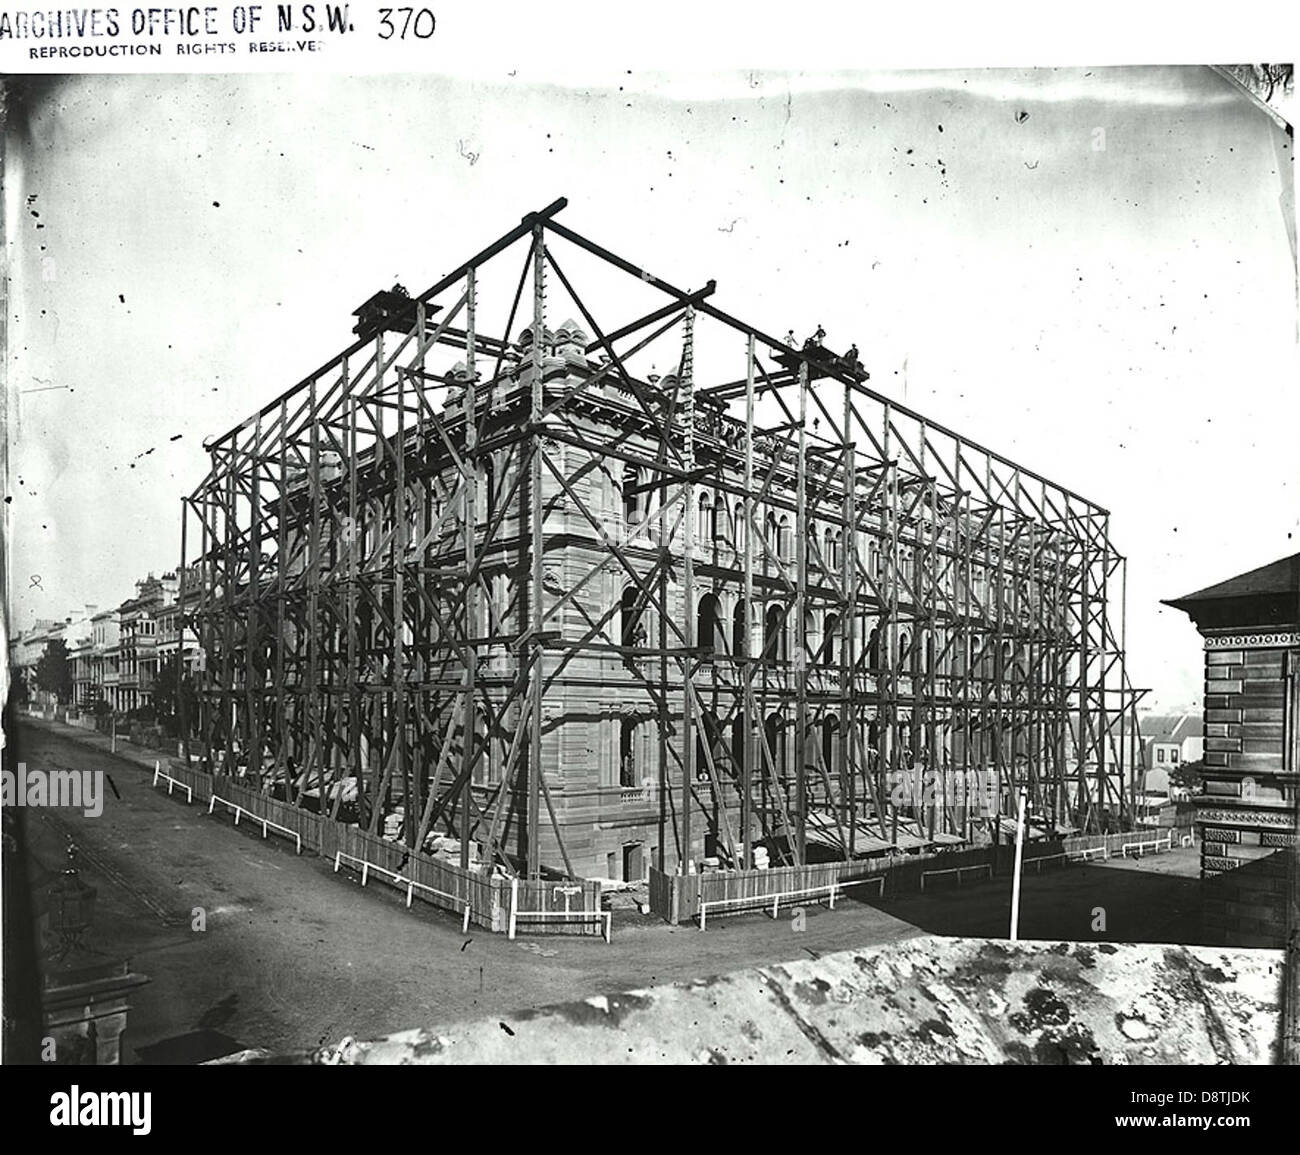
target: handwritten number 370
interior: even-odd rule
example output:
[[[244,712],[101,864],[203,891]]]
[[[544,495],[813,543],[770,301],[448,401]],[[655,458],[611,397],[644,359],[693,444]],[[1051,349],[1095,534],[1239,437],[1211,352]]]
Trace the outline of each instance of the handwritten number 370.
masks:
[[[427,39],[433,35],[436,25],[435,15],[427,7],[416,10],[410,7],[379,9],[381,29],[378,36],[382,39],[389,39],[396,36],[400,39],[406,39],[409,32],[414,38]],[[392,20],[395,12],[400,23],[400,31]]]

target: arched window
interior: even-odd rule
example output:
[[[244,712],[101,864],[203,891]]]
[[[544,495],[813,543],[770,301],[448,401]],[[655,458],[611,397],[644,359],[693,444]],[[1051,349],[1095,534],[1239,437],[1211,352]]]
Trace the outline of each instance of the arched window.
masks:
[[[878,670],[882,668],[881,655],[882,627],[878,624],[871,629],[867,648],[867,660],[869,669]]]
[[[978,669],[980,678],[991,681],[996,675],[996,665],[997,653],[989,638],[985,637],[979,641]]]
[[[734,511],[734,536],[735,546],[738,551],[743,551],[746,547],[746,542],[748,535],[748,530],[745,515],[744,502],[737,502]]]
[[[742,597],[737,603],[733,611],[732,622],[732,653],[734,657],[747,656],[748,642],[748,621],[747,604]]]
[[[486,525],[491,523],[496,511],[496,480],[494,463],[489,456],[478,468],[476,502],[479,513],[479,522]]]
[[[491,720],[481,703],[475,703],[473,707],[473,734],[471,740],[471,755],[473,759],[472,778],[476,785],[487,785],[492,779],[492,747],[490,729]],[[428,749],[425,756],[431,761],[430,755],[434,752]],[[425,775],[426,789],[428,780],[428,772],[426,768]]]
[[[643,607],[638,605],[639,591],[635,586],[628,586],[623,590],[620,606],[621,617],[620,628],[621,645],[628,647],[637,647],[644,646],[647,640],[645,627],[641,620]]]
[[[791,544],[790,523],[787,515],[782,515],[777,524],[776,553],[777,557],[782,560],[789,560],[792,556]]]
[[[624,519],[627,525],[639,524],[644,518],[644,493],[640,490],[642,475],[639,467],[625,463],[622,475],[622,494]]]
[[[701,651],[712,653],[722,645],[720,614],[720,601],[714,593],[707,593],[700,600],[697,612],[696,644]]]
[[[909,670],[911,658],[911,635],[905,630],[898,633],[898,649],[895,658],[895,667],[901,674]]]
[[[741,777],[744,765],[745,747],[749,734],[744,712],[739,710],[732,724],[731,745],[731,772],[733,777],[737,779]]]
[[[830,667],[835,664],[835,659],[837,640],[840,627],[840,618],[835,612],[828,612],[825,616],[823,623],[823,639],[821,649],[821,663]]]
[[[835,548],[835,543],[833,534],[831,529],[827,528],[824,533],[823,542],[823,557],[827,570],[833,573],[836,565]]]
[[[716,716],[710,711],[704,711],[700,716],[696,734],[696,761],[695,768],[697,779],[707,779],[709,775],[709,762],[712,761],[715,772],[720,772],[725,759],[721,757],[722,745],[722,732]]]
[[[508,593],[507,578],[505,574],[494,574],[487,578],[488,597],[487,602],[487,632],[490,637],[505,633],[505,622]]]
[[[768,512],[764,522],[764,538],[766,551],[770,554],[779,556],[779,537],[775,513]]]
[[[881,569],[881,553],[879,543],[873,539],[868,543],[868,566],[870,575],[874,580],[879,581]]]
[[[629,717],[625,717],[620,720],[619,783],[622,787],[634,787],[638,785],[637,749],[637,719]]]
[[[717,541],[726,541],[729,536],[729,518],[727,505],[724,497],[720,496],[714,506],[711,530],[712,538]]]
[[[873,720],[868,723],[867,732],[867,756],[870,769],[875,769],[881,764],[883,753],[881,746],[881,738],[882,734],[880,722],[877,720]]]
[[[784,660],[786,656],[785,631],[785,608],[779,605],[772,605],[766,611],[764,623],[764,658],[768,661]]]
[[[1004,640],[1000,646],[1001,663],[999,675],[1003,681],[1010,681],[1014,675],[1013,656],[1013,643],[1009,640]]]
[[[697,536],[699,543],[708,543],[713,535],[713,512],[711,498],[707,492],[701,492],[698,501]]]
[[[785,731],[784,721],[779,714],[773,713],[768,716],[764,725],[764,734],[767,748],[771,757],[770,769],[776,781],[783,784],[786,776],[787,766]]]
[[[838,718],[832,714],[824,719],[821,729],[822,747],[821,751],[823,764],[827,772],[832,775],[837,774],[839,765],[838,750],[838,741],[839,725]]]

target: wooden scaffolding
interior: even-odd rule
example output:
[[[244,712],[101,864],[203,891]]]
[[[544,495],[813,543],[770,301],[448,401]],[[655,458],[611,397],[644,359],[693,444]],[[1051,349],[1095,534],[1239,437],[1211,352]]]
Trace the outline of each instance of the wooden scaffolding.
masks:
[[[290,801],[422,847],[435,831],[458,840],[462,867],[476,854],[515,873],[591,873],[568,849],[589,812],[575,808],[577,759],[632,760],[628,751],[576,753],[563,739],[571,704],[613,684],[651,720],[657,752],[652,782],[606,777],[621,804],[653,811],[661,871],[708,852],[747,868],[760,852],[801,864],[813,856],[851,857],[899,844],[900,827],[931,843],[995,837],[1023,787],[1043,829],[1116,827],[1127,822],[1141,758],[1123,647],[1123,559],[1110,544],[1107,510],[876,392],[855,356],[775,339],[714,306],[715,283],[685,292],[561,225],[562,199],[532,215],[423,293],[379,292],[359,309],[356,342],[209,446],[212,470],[182,505],[181,603],[200,644],[199,715],[184,727],[197,758]],[[576,262],[586,262],[605,302],[615,273],[645,299],[628,319],[606,329],[577,287]],[[583,320],[549,330],[557,299]],[[614,580],[622,599],[592,598]],[[636,369],[656,357],[671,373]],[[498,302],[481,306],[489,278]]]

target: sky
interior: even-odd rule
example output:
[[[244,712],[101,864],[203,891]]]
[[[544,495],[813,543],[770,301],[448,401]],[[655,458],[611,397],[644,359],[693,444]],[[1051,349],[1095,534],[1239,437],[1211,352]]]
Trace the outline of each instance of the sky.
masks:
[[[50,83],[8,126],[4,212],[10,259],[9,386],[10,608],[13,628],[128,597],[137,578],[178,564],[180,500],[207,472],[203,439],[222,433],[351,343],[352,308],[396,280],[418,291],[557,195],[570,199],[559,220],[683,288],[717,279],[716,305],[774,335],[824,326],[832,348],[856,342],[875,388],[1111,510],[1111,542],[1126,557],[1129,677],[1166,710],[1200,703],[1200,641],[1185,616],[1158,603],[1297,551],[1297,318],[1292,143],[1276,121],[1211,69],[1193,66],[896,72],[656,71],[569,68],[553,63],[512,76],[505,65],[458,76],[95,76]]]

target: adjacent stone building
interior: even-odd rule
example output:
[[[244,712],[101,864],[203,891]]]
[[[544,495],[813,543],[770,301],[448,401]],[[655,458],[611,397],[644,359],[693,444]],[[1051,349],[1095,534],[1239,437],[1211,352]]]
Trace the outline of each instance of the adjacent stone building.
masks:
[[[1300,553],[1165,603],[1188,614],[1205,640],[1205,785],[1197,801],[1196,820],[1202,848],[1202,877],[1205,881],[1204,930],[1208,941],[1232,945],[1281,947],[1285,933],[1288,859],[1293,859],[1297,836],[1297,787],[1300,782]]]

